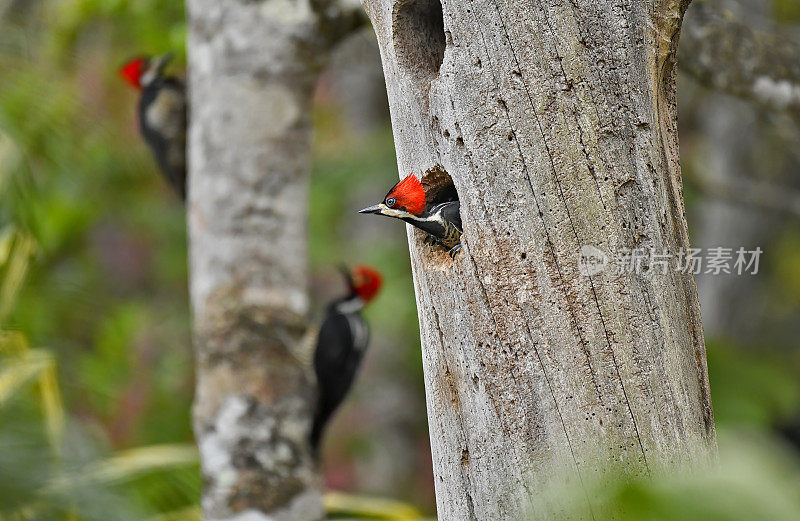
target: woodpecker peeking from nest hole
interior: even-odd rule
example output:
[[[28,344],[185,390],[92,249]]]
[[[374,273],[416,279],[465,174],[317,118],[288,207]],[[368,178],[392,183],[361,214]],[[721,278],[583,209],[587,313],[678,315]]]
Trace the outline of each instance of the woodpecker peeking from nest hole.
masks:
[[[138,57],[127,62],[120,70],[120,74],[125,81],[141,92],[138,109],[141,133],[152,152],[159,166],[168,182],[184,201],[186,194],[186,148],[187,110],[186,89],[184,83],[178,78],[164,75],[164,68],[173,56],[167,54],[162,56],[152,58]]]
[[[333,301],[328,307],[325,318],[319,331],[314,357],[314,365],[318,386],[318,399],[311,432],[311,444],[315,453],[318,451],[324,429],[334,412],[339,406],[352,386],[369,342],[369,330],[368,325],[360,313],[364,306],[375,298],[382,285],[382,275],[371,267],[359,266],[350,271],[342,269],[348,288],[347,295]]]
[[[440,245],[449,251],[449,255],[453,258],[462,248],[460,240],[462,233],[462,223],[460,215],[460,204],[458,200],[440,201],[428,201],[422,183],[411,173],[404,179],[398,182],[387,194],[382,203],[362,209],[358,213],[383,215],[400,219],[417,227],[428,233],[425,241]]]

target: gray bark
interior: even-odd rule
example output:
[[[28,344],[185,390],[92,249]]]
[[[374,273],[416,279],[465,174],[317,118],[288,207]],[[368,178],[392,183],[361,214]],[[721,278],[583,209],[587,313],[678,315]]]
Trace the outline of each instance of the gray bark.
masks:
[[[442,250],[423,244],[421,231],[408,228],[421,330],[428,410],[439,518],[445,520],[551,519],[560,506],[544,499],[557,480],[582,486],[612,467],[630,476],[662,472],[680,464],[703,464],[713,458],[715,435],[695,282],[690,275],[649,271],[637,275],[606,270],[589,277],[578,273],[578,252],[586,244],[610,254],[637,247],[675,252],[688,246],[678,153],[675,96],[675,50],[686,1],[559,1],[467,0],[458,4],[433,0],[364,0],[379,41],[389,99],[400,175],[423,172],[438,164],[451,174],[461,200],[464,251],[453,262]],[[590,519],[595,504],[587,484],[585,517]]]
[[[314,382],[302,360],[308,326],[305,316],[308,309],[306,251],[307,197],[311,132],[311,101],[315,80],[334,43],[357,25],[359,14],[320,0],[300,1],[188,0],[191,121],[188,217],[191,246],[191,291],[197,359],[197,388],[194,411],[194,425],[206,484],[202,504],[206,519],[273,520],[311,520],[323,517],[320,484],[307,442],[314,395]]]

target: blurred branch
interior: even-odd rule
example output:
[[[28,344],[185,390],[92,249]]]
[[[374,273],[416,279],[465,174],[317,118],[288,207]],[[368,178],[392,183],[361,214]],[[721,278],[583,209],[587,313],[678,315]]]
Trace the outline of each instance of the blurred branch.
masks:
[[[0,22],[2,22],[5,17],[19,2],[19,0],[0,0]]]
[[[361,27],[369,24],[368,18],[359,0],[312,0],[311,5],[317,15],[320,26],[320,33],[328,42],[332,47]]]
[[[701,178],[695,179],[700,191],[710,196],[735,202],[752,207],[785,214],[800,220],[800,192],[789,187],[765,182],[749,180],[739,177],[722,180],[715,180],[708,178]]]
[[[704,85],[753,102],[766,109],[790,113],[796,120],[800,121],[800,44],[781,36],[753,30],[727,13],[715,8],[713,2],[697,2],[689,9],[681,36],[684,49],[678,62],[682,70]]]

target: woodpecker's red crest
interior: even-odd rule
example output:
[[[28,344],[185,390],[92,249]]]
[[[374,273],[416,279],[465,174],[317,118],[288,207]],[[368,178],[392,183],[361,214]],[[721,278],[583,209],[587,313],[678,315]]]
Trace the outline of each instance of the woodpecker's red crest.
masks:
[[[389,208],[403,210],[415,215],[420,215],[425,210],[426,202],[426,197],[422,184],[413,173],[397,183],[387,194],[384,200],[384,204]]]
[[[457,198],[440,201],[427,201],[425,190],[422,184],[412,173],[395,185],[389,192],[381,203],[359,210],[363,214],[377,214],[400,219],[426,232],[430,240],[447,248],[453,258],[461,249],[460,239],[462,232],[462,226],[460,214],[460,203]]]
[[[352,271],[351,275],[353,290],[367,303],[371,301],[378,293],[382,285],[382,275],[376,270],[368,266],[357,266]]]
[[[141,78],[142,76],[148,68],[148,59],[143,57],[138,57],[129,61],[124,65],[121,68],[119,72],[120,76],[127,82],[134,87],[138,89],[142,89]]]

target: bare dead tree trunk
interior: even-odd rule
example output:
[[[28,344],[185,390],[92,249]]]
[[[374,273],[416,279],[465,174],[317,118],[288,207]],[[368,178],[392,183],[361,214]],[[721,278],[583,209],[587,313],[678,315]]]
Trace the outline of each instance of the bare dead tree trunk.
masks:
[[[307,192],[310,156],[312,94],[316,76],[334,43],[357,25],[357,15],[323,0],[299,1],[188,0],[191,121],[188,219],[191,243],[191,287],[197,357],[197,392],[194,410],[194,424],[206,484],[202,502],[206,519],[275,520],[315,520],[323,517],[320,486],[308,444],[314,389],[313,379],[298,358],[308,326],[305,316],[308,308],[306,254]]]
[[[662,472],[678,464],[703,464],[713,456],[715,436],[695,282],[690,275],[671,270],[663,275],[650,268],[636,274],[608,269],[590,277],[578,273],[578,253],[587,244],[612,255],[627,248],[650,248],[675,254],[688,245],[678,152],[675,93],[675,51],[686,0],[647,0],[620,3],[603,0],[538,1],[470,0],[456,3],[433,0],[363,0],[379,39],[401,174],[420,173],[439,163],[451,175],[460,196],[465,250],[454,262],[442,251],[422,243],[422,233],[409,229],[420,323],[439,518],[445,521],[551,519],[554,508],[541,499],[558,475],[578,485],[613,467],[631,475]],[[591,517],[592,497],[587,491],[587,518]]]

